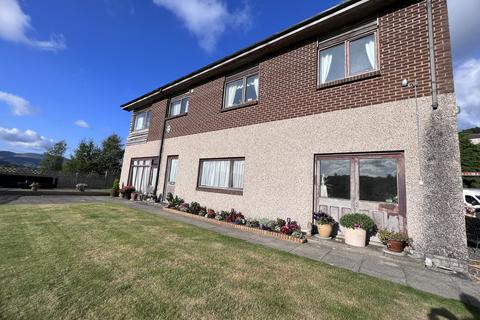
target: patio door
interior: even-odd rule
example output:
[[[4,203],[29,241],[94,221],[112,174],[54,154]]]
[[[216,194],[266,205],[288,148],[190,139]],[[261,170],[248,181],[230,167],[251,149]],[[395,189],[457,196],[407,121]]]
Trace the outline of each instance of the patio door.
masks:
[[[338,222],[341,217],[350,212],[360,212],[369,215],[375,222],[378,228],[386,228],[397,231],[407,231],[405,196],[404,164],[403,153],[366,153],[362,154],[318,155],[315,159],[315,211],[329,214]]]
[[[167,158],[167,162],[165,178],[164,191],[164,197],[165,197],[170,193],[172,193],[172,195],[175,195],[175,189],[177,170],[178,160],[178,156],[168,156]]]

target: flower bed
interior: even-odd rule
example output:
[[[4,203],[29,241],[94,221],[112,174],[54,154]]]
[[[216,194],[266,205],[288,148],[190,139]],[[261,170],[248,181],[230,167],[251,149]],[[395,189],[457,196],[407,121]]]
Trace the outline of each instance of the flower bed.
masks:
[[[301,231],[300,227],[296,222],[289,219],[285,220],[278,218],[276,220],[264,219],[246,219],[241,212],[238,212],[233,209],[229,211],[216,211],[201,206],[198,202],[186,203],[179,196],[174,197],[170,194],[167,196],[168,206],[164,209],[170,212],[193,218],[199,220],[203,220],[207,219],[213,223],[230,227],[258,234],[265,235],[285,240],[301,243],[307,242],[305,233]]]

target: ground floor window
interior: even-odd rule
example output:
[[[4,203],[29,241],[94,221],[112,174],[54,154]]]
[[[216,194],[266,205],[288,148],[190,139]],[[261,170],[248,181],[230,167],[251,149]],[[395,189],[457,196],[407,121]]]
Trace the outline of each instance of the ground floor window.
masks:
[[[131,163],[129,180],[129,184],[135,187],[136,192],[143,193],[152,193],[154,189],[156,182],[158,166],[158,158],[142,158],[140,159],[132,159]]]
[[[200,164],[198,182],[198,187],[205,188],[223,189],[230,190],[243,190],[244,176],[244,166],[245,158],[227,158],[225,159],[201,159]]]

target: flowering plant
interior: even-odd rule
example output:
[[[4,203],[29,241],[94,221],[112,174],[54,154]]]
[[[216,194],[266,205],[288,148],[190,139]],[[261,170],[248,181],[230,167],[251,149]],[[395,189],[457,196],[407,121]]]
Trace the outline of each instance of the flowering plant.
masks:
[[[212,209],[208,209],[207,212],[207,216],[206,214],[207,218],[213,219],[214,217],[215,219],[216,214],[214,210]]]
[[[331,225],[335,223],[335,221],[332,217],[325,213],[321,212],[314,212],[313,215],[313,220],[317,222],[315,223],[318,225],[322,225],[331,224]]]

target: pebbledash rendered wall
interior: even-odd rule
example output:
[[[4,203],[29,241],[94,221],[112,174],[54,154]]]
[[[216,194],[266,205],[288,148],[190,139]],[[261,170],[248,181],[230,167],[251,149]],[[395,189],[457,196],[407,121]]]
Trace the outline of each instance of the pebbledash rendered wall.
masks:
[[[216,209],[237,208],[250,217],[290,217],[299,221],[304,228],[310,220],[312,208],[314,154],[387,151],[404,151],[406,175],[407,221],[409,234],[414,240],[414,247],[419,254],[434,258],[436,263],[453,266],[467,257],[456,124],[456,117],[446,0],[433,0],[433,24],[439,99],[439,110],[432,110],[431,84],[429,70],[426,1],[400,1],[378,13],[380,73],[375,76],[326,88],[317,89],[317,36],[259,59],[259,100],[257,105],[235,110],[222,111],[224,76],[217,76],[191,87],[189,113],[166,121],[171,130],[165,134],[158,191],[163,192],[166,156],[179,155],[176,193],[188,201],[196,201]],[[199,158],[225,157],[245,157],[245,182],[243,196],[196,191]],[[152,110],[152,117],[147,143],[127,146],[122,171],[122,182],[127,182],[131,157],[158,156],[165,115],[169,99],[165,97],[151,105],[141,106]],[[421,114],[421,148],[417,147],[414,89],[401,88],[400,83],[403,78],[418,83],[419,103]],[[421,162],[423,186],[419,183]]]
[[[467,258],[461,195],[460,171],[456,135],[455,99],[453,95],[441,95],[439,110],[432,111],[431,97],[419,98],[422,149],[417,147],[415,100],[411,99],[370,106],[272,122],[166,139],[161,164],[159,191],[163,190],[167,155],[179,155],[176,180],[175,193],[189,202],[195,201],[217,210],[236,208],[249,217],[263,218],[289,217],[296,220],[305,228],[311,220],[313,189],[313,169],[314,153],[346,153],[388,151],[404,151],[405,163],[408,231],[418,254],[439,258],[445,257],[463,260]],[[233,195],[200,191],[196,190],[199,162],[200,158],[245,157],[245,167],[243,195]],[[422,178],[420,174],[419,158],[422,165]],[[439,121],[443,124],[437,127]]]

